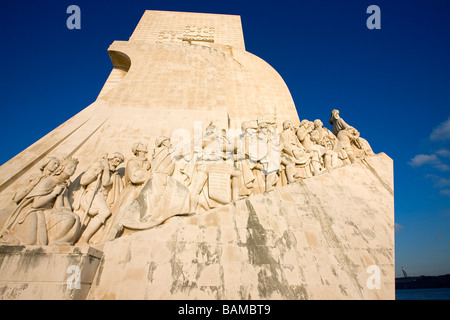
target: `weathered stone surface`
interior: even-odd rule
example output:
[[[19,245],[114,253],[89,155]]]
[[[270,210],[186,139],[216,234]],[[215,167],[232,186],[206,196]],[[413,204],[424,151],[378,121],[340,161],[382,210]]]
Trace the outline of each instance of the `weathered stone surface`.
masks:
[[[367,160],[343,167],[322,175],[308,179],[200,214],[187,217],[176,217],[153,229],[125,236],[97,247],[104,252],[104,257],[87,299],[394,299],[394,238],[393,163],[389,157],[382,153]],[[370,275],[368,268],[372,265],[379,266],[381,273],[379,290],[366,285]]]
[[[102,256],[101,252],[91,247],[47,246],[19,246],[1,245],[0,250],[0,300],[34,300],[38,299],[53,300],[84,300],[87,296]],[[76,284],[80,280],[78,289]]]

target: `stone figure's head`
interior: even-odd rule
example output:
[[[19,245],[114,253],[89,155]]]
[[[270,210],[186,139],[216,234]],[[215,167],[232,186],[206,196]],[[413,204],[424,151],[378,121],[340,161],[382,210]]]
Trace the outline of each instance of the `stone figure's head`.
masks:
[[[310,121],[306,119],[305,119],[301,121],[299,127],[302,127],[306,128],[314,126],[312,125],[314,124]]]
[[[259,121],[258,119],[258,132],[260,133],[267,134],[270,132],[274,132],[275,128],[275,124],[269,121],[264,121],[266,120]]]
[[[315,121],[314,119],[314,127],[317,128],[322,128],[323,126],[323,124],[321,120],[320,119],[316,119]]]
[[[283,130],[292,129],[293,129],[293,122],[291,120],[287,120],[283,122]]]
[[[170,139],[168,137],[164,136],[161,136],[157,138],[155,142],[155,146],[158,148],[162,146],[169,147],[170,147]]]
[[[206,127],[205,132],[205,139],[210,139],[215,140],[213,139],[217,138],[221,137],[220,131],[217,128],[213,123],[214,122],[210,122],[210,124]]]
[[[63,174],[68,177],[72,176],[75,172],[78,164],[78,159],[70,157],[65,157],[61,162],[58,168],[55,172],[54,174],[57,176],[63,175]]]
[[[265,114],[267,115],[260,116],[257,118],[258,132],[264,135],[270,133],[268,132],[273,133],[276,129],[276,115],[274,114]]]
[[[145,153],[144,154],[148,153],[148,150],[145,144],[138,142],[139,143],[135,143],[132,147],[132,151],[135,156],[138,156],[140,152],[141,153]]]
[[[339,114],[339,110],[335,109],[333,109],[331,113],[331,116],[329,122],[331,124],[333,124],[335,120],[339,119],[340,118]]]
[[[313,132],[312,130],[310,137],[311,141],[315,143],[319,143],[320,139],[320,135],[318,131],[314,130]]]
[[[46,159],[41,165],[39,169],[45,174],[49,174],[54,173],[57,168],[59,167],[60,163],[59,159],[55,157],[52,156],[47,158]]]
[[[109,166],[111,171],[115,171],[120,164],[124,162],[124,157],[121,153],[117,152],[114,152],[108,159]]]
[[[241,125],[241,129],[244,134],[252,134],[256,133],[257,127],[258,127],[256,121],[243,121]]]

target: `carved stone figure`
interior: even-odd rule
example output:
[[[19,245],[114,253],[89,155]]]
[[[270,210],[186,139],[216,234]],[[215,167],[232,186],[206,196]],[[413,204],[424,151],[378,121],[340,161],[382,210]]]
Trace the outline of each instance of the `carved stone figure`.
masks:
[[[75,172],[78,163],[77,159],[65,158],[54,174],[41,179],[36,185],[19,203],[17,207],[12,213],[5,224],[0,236],[1,241],[13,244],[25,244],[29,245],[38,244],[42,245],[51,244],[73,244],[78,233],[80,225],[78,216],[72,212],[68,197],[68,187],[70,183],[70,178]]]
[[[145,144],[139,142],[132,145],[132,151],[135,156],[126,163],[124,178],[125,178],[125,188],[121,193],[119,200],[116,201],[111,211],[115,214],[108,220],[103,233],[102,238],[105,237],[104,240],[109,241],[118,237],[123,231],[123,225],[119,222],[123,216],[124,211],[138,196],[145,182],[149,179],[151,164],[147,157],[148,150]]]
[[[305,119],[300,122],[300,124],[295,133],[296,133],[298,139],[305,148],[307,150],[311,149],[313,142],[312,144],[310,133],[314,130],[314,126],[312,122],[306,119]]]
[[[151,166],[151,175],[142,188],[138,196],[130,205],[126,207],[123,216],[118,223],[129,230],[143,230],[151,228],[162,223],[171,217],[178,215],[189,214],[189,191],[183,184],[171,177],[173,174],[175,166],[172,156],[173,149],[169,138],[162,136],[155,140],[155,148],[153,152]]]
[[[69,191],[70,181],[69,179],[74,173],[78,164],[78,160],[71,158],[64,158],[54,175],[58,183],[65,180],[64,188],[60,194],[56,199],[52,209],[46,211],[45,210],[48,240],[48,244],[65,245],[73,245],[77,239],[81,226],[80,220],[78,215],[72,211],[71,204],[69,200]]]
[[[123,189],[123,184],[120,176],[116,170],[119,165],[124,161],[124,157],[121,153],[115,152],[109,158],[106,154],[102,160],[96,162],[89,167],[80,179],[80,183],[84,188],[74,205],[76,209],[82,209],[83,213],[83,217],[86,216],[90,219],[79,240],[79,244],[88,244],[90,239],[106,221],[111,215],[111,207],[118,197]]]
[[[172,158],[172,152],[170,138],[163,136],[160,137],[155,140],[155,148],[153,152],[152,158],[151,175],[160,174],[167,176],[172,176],[174,172],[175,167],[175,163]]]
[[[139,185],[145,182],[149,177],[149,171],[151,167],[150,161],[147,158],[148,148],[142,143],[137,143],[132,146],[132,151],[136,158],[130,159],[127,163],[125,173],[125,183],[128,184]]]
[[[266,192],[272,190],[276,185],[280,183],[280,163],[284,162],[280,154],[280,144],[279,135],[276,126],[275,115],[267,114],[257,118],[258,128],[257,133],[256,152],[257,156],[255,159],[253,154],[253,158],[257,164],[256,169],[257,167],[256,175],[257,174],[259,184],[264,186],[264,191]],[[261,174],[265,176],[265,181],[261,184]],[[250,146],[251,153],[254,154]]]
[[[330,150],[332,150],[335,148],[335,144],[337,144],[337,137],[328,129],[324,127],[322,122],[320,119],[316,119],[313,123],[314,123],[314,130],[317,134],[317,136],[315,140],[314,138],[314,142],[325,147]]]
[[[283,131],[280,135],[280,145],[282,152],[282,156],[284,163],[288,164],[286,167],[286,174],[289,184],[295,180],[293,169],[290,169],[294,166],[298,166],[302,168],[309,167],[313,176],[320,173],[320,163],[318,153],[312,150],[306,150],[304,146],[300,142],[295,133],[295,128],[291,120],[286,120],[283,124]],[[306,176],[302,175],[303,179]]]
[[[256,134],[257,124],[252,121],[246,121],[241,123],[241,134],[237,143],[237,156],[236,161],[237,169],[240,170],[242,174],[241,177],[239,196],[242,197],[250,196],[255,190],[255,182],[256,178],[252,171],[256,167],[256,163],[253,163],[250,159],[250,146],[256,142]]]
[[[339,114],[339,110],[333,109],[331,115],[329,122],[332,126],[332,131],[336,136],[338,140],[342,142],[350,160],[352,163],[356,161],[356,159],[365,155],[374,155],[372,149],[369,144],[365,139],[361,138],[358,130],[353,127],[349,125],[341,118]]]
[[[302,120],[298,129],[297,130],[296,134],[298,138],[307,151],[316,152],[321,163],[325,169],[330,170],[332,169],[332,161],[331,157],[333,152],[313,141],[317,137],[313,138],[314,132],[314,123],[308,120]]]
[[[22,189],[13,194],[12,200],[18,204],[42,179],[52,174],[58,167],[60,163],[59,159],[55,157],[49,157],[41,164],[40,168],[40,173],[31,176],[26,186]]]
[[[191,169],[192,183],[190,194],[190,212],[193,213],[196,211],[200,195],[205,186],[208,180],[208,200],[212,200],[221,204],[225,204],[239,199],[239,191],[241,172],[234,167],[234,153],[237,147],[230,143],[222,133],[211,123],[210,123],[205,132],[202,143],[202,152],[194,156],[195,171]]]
[[[334,168],[345,164],[350,163],[347,153],[343,145],[332,132],[328,129],[324,127],[322,122],[319,118],[314,121],[314,131],[311,132],[311,139],[315,144],[320,145],[331,151],[332,151],[331,158],[331,167]]]
[[[269,184],[272,186],[278,182],[279,159],[278,138],[273,129],[274,122],[266,116],[253,121],[249,121],[244,124],[244,138],[242,146],[245,149],[238,154],[244,153],[247,160],[249,169],[252,171],[252,176],[246,174],[250,179],[254,179],[252,186],[252,194],[259,194],[266,191],[266,178],[270,173]],[[270,151],[275,150],[275,152]]]

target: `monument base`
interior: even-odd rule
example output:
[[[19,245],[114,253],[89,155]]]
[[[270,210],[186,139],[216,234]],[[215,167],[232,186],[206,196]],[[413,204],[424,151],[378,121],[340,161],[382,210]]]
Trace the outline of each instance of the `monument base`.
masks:
[[[0,300],[81,300],[86,299],[103,253],[91,247],[55,246],[27,246],[1,245],[0,250]]]

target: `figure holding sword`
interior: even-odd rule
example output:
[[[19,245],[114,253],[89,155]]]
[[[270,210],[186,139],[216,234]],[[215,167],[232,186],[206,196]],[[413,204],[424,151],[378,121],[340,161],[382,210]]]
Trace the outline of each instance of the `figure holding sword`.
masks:
[[[121,153],[115,152],[109,158],[107,154],[100,160],[96,162],[89,167],[80,179],[80,183],[85,189],[80,200],[80,206],[83,211],[83,219],[80,223],[84,223],[86,227],[77,244],[86,245],[92,237],[106,221],[111,215],[110,207],[123,189],[123,183],[116,169],[124,161],[124,157]],[[88,218],[88,222],[85,222],[86,218]]]

